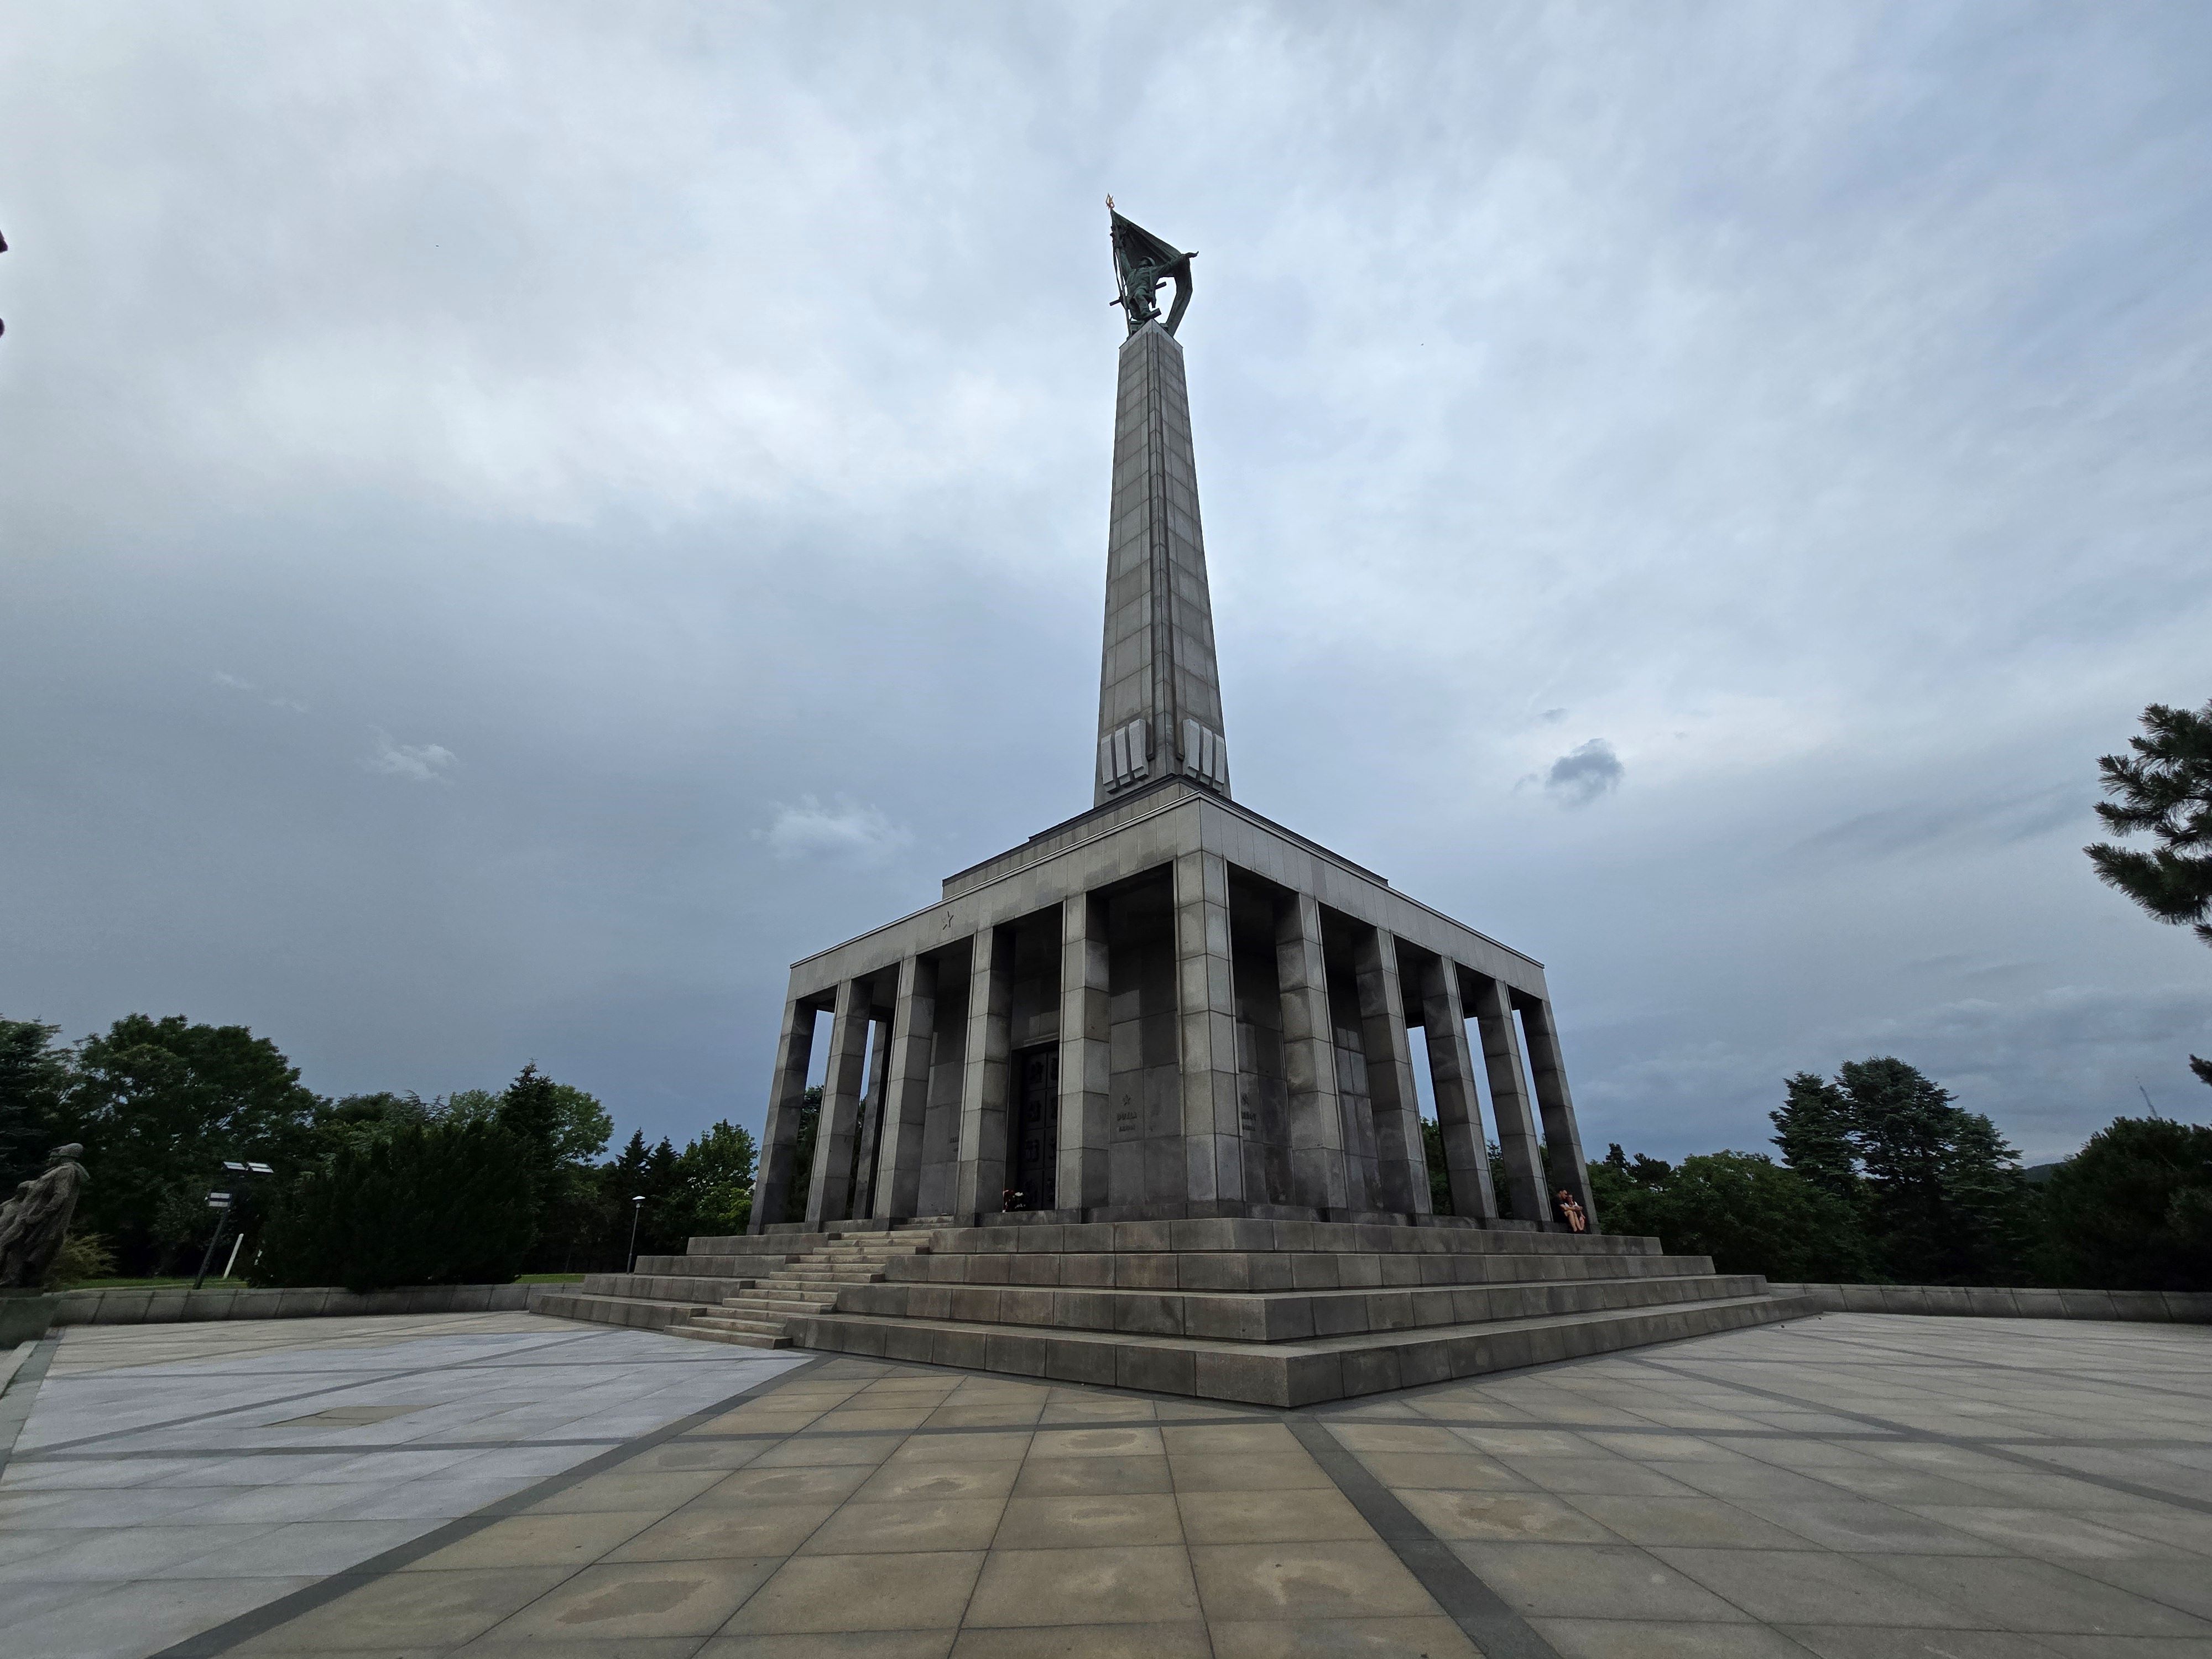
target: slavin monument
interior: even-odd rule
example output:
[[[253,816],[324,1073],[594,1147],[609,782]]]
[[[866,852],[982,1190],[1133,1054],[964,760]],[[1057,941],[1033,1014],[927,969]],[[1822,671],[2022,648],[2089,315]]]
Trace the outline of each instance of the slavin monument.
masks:
[[[537,1310],[752,1346],[792,1346],[1275,1406],[1296,1406],[1771,1322],[1811,1307],[1645,1239],[1579,1231],[1595,1216],[1541,964],[1399,893],[1382,878],[1236,801],[1215,650],[1179,326],[1191,301],[1191,257],[1114,212],[1109,225],[1126,336],[1120,354],[1093,802],[1088,810],[945,880],[939,902],[795,964],[786,1001],[749,1234],[690,1239],[686,1251],[532,1293]],[[1433,1203],[1410,1031],[1421,1028],[1449,1203]],[[797,1168],[818,1029],[828,1042],[809,1167]]]
[[[1501,1216],[1548,1231],[1573,1210],[1596,1218],[1541,964],[1397,891],[1382,877],[1255,813],[1233,798],[1179,328],[1192,299],[1192,258],[1110,209],[1110,241],[1127,335],[1120,349],[1093,803],[1088,811],[946,879],[939,903],[799,962],[792,971],[763,1139],[753,1226],[1019,1217],[1068,1221],[1244,1218],[1481,1225]],[[1450,1194],[1450,1216],[1433,1216],[1409,1028],[1421,1028]],[[793,1162],[817,1025],[826,1014],[828,1054],[809,1180],[795,1183]],[[1486,1136],[1477,1074],[1486,1079],[1493,1127]],[[803,1183],[803,1213],[786,1207]]]

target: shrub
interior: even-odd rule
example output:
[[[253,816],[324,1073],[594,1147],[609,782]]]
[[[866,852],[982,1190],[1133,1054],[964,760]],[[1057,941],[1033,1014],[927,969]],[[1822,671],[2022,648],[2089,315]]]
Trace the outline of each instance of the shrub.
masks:
[[[381,1137],[337,1148],[324,1164],[301,1176],[276,1205],[254,1271],[256,1282],[294,1285],[337,1285],[356,1291],[407,1285],[508,1282],[519,1269],[534,1237],[537,1207],[532,1183],[533,1147],[494,1121],[400,1124]]]
[[[44,1287],[49,1289],[66,1288],[88,1281],[112,1277],[116,1273],[116,1259],[103,1235],[71,1230],[66,1236],[47,1273]]]
[[[1640,1156],[1631,1167],[1615,1146],[1608,1161],[1591,1167],[1595,1196],[1608,1233],[1657,1236],[1669,1254],[1709,1255],[1722,1273],[1759,1273],[1782,1282],[1840,1282],[1863,1279],[1869,1265],[1865,1238],[1854,1207],[1764,1156],[1727,1151],[1688,1158],[1677,1168]]]

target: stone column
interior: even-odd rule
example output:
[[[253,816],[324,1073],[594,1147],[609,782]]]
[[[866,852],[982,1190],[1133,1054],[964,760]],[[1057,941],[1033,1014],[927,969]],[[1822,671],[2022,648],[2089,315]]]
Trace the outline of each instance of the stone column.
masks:
[[[1598,1217],[1591,1194],[1586,1165],[1551,1010],[1547,1001],[1531,998],[1517,1001],[1527,1039],[1534,1089],[1543,1126],[1549,1192],[1563,1187],[1571,1192],[1586,1212],[1592,1232],[1598,1231]]]
[[[871,1009],[868,981],[846,979],[837,986],[827,1068],[818,1118],[814,1164],[805,1216],[810,1231],[822,1231],[825,1224],[847,1218],[852,1209],[851,1176]]]
[[[1419,1102],[1402,1006],[1395,936],[1382,928],[1364,929],[1356,948],[1355,968],[1375,1127],[1381,1203],[1386,1211],[1424,1215],[1432,1212],[1419,1112]]]
[[[872,1042],[867,1086],[860,1103],[859,1141],[854,1168],[855,1186],[851,1212],[855,1220],[876,1215],[874,1206],[879,1144],[884,1121],[890,1054],[890,1021],[872,1007],[871,1030]]]
[[[1545,1186],[1541,1158],[1508,995],[1502,983],[1486,975],[1476,975],[1475,1010],[1498,1133],[1502,1165],[1516,1220],[1531,1220],[1546,1228],[1552,1224],[1552,1210]]]
[[[936,964],[933,960],[911,956],[901,962],[887,1052],[872,1214],[889,1218],[908,1218],[917,1212],[935,1020]]]
[[[1079,893],[1062,902],[1057,1165],[1054,1206],[1062,1210],[1091,1208],[1108,1204],[1110,1081],[1109,951],[1105,900]]]
[[[1421,971],[1422,1008],[1431,1082],[1455,1213],[1488,1220],[1497,1216],[1497,1207],[1459,986],[1457,964],[1439,957],[1426,963]]]
[[[796,998],[787,1002],[779,1042],[769,1103],[763,1127],[749,1232],[759,1235],[769,1223],[783,1221],[793,1174],[794,1153],[809,1066],[816,1010]]]
[[[1010,924],[982,928],[973,938],[959,1129],[956,1211],[963,1216],[1002,1212],[1006,1183],[1007,1118],[1010,1077],[1012,977],[1014,931]]]
[[[1349,1208],[1345,1139],[1318,901],[1310,894],[1284,894],[1276,905],[1277,965],[1281,1006],[1284,1060],[1291,1136],[1291,1158],[1294,1203],[1334,1210]]]
[[[1225,860],[1215,854],[1196,852],[1179,855],[1174,866],[1175,939],[1177,963],[1182,1123],[1188,1173],[1187,1196],[1192,1202],[1236,1201],[1244,1199],[1243,1131],[1237,1070],[1235,998]]]

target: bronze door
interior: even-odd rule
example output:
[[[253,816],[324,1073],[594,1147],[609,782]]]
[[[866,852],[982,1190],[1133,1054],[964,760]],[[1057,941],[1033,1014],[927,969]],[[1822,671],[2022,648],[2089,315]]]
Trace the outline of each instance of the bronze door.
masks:
[[[1010,1210],[1041,1210],[1053,1207],[1056,1171],[1059,1054],[1057,1045],[1022,1050],[1015,1058],[1018,1084],[1006,1207]]]

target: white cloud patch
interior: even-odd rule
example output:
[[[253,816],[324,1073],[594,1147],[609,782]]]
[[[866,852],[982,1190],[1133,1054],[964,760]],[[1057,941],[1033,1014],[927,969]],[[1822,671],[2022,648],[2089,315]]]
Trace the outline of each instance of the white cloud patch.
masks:
[[[226,672],[217,671],[211,677],[214,683],[227,689],[257,696],[269,706],[290,712],[304,714],[308,711],[308,704],[303,700],[285,695],[266,692],[250,680]]]
[[[773,821],[767,829],[755,831],[756,838],[765,842],[778,859],[788,861],[817,860],[866,864],[879,863],[911,842],[910,831],[893,823],[876,807],[842,801],[832,808],[811,796],[804,796],[797,805],[777,803]]]
[[[1608,743],[1601,738],[1592,738],[1554,761],[1544,780],[1544,788],[1571,807],[1586,806],[1620,785],[1626,769]]]
[[[445,781],[452,769],[458,765],[458,757],[449,750],[437,744],[406,744],[394,743],[389,735],[380,731],[374,732],[375,752],[362,763],[373,771],[421,782]]]

